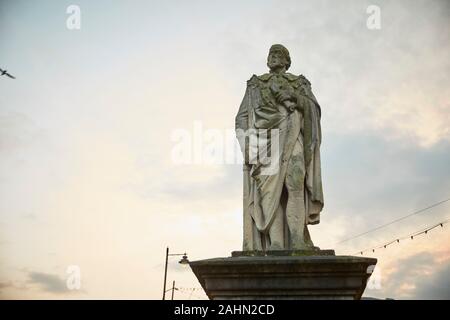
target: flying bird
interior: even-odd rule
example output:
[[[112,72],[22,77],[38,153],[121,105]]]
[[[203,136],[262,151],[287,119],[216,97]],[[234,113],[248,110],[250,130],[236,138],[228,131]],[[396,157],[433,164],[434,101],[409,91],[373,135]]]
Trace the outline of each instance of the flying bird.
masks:
[[[0,72],[2,76],[5,75],[13,79],[15,79],[15,77],[8,73],[7,70],[4,70],[0,69]]]

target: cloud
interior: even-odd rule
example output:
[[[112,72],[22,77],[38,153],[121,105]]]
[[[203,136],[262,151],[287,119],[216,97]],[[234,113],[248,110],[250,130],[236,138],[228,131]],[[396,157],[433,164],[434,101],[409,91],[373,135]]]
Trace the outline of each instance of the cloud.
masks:
[[[5,288],[12,287],[13,285],[12,281],[7,281],[5,282],[0,282],[0,290]]]
[[[395,270],[382,282],[387,287],[383,288],[383,292],[394,298],[405,299],[450,299],[450,259],[447,258],[445,261],[439,261],[439,256],[443,253],[420,252],[406,258],[398,260],[395,266]]]
[[[25,213],[27,214],[23,214],[22,217],[22,218],[30,220],[36,220],[37,218],[37,214],[33,213]]]
[[[416,284],[416,289],[414,294],[414,298],[419,299],[450,300],[450,263],[447,263],[441,266],[436,267],[433,271],[431,276],[419,278]]]
[[[41,289],[47,292],[59,294],[66,293],[70,292],[67,287],[65,280],[61,278],[57,275],[53,274],[38,272],[28,272],[28,278],[29,283],[38,285]]]
[[[23,113],[13,111],[5,112],[3,109],[0,115],[0,151],[3,154],[8,154],[22,147],[26,147],[37,141],[38,139],[42,137],[42,131],[30,117]]]
[[[377,130],[368,130],[364,132],[324,133],[324,143],[322,147],[322,174],[324,187],[325,205],[322,217],[322,223],[311,228],[313,238],[317,239],[319,246],[334,247],[344,253],[353,253],[366,248],[394,238],[448,218],[448,210],[450,203],[445,203],[406,220],[357,239],[335,246],[339,241],[404,216],[450,197],[450,173],[447,169],[450,158],[450,142],[444,141],[426,149],[412,142],[390,141]]]

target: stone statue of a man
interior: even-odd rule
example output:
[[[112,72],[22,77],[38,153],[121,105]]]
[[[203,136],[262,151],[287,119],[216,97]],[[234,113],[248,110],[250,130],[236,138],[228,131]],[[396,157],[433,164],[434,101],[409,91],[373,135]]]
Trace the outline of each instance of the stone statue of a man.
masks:
[[[235,119],[236,130],[239,142],[244,153],[244,233],[243,250],[299,250],[315,248],[310,237],[307,225],[319,223],[321,211],[324,205],[322,188],[320,159],[321,129],[320,125],[321,109],[311,90],[310,82],[302,75],[298,76],[285,72],[290,68],[291,60],[288,50],[280,44],[275,44],[270,49],[267,62],[270,72],[259,76],[254,75],[247,82],[246,92]],[[277,170],[268,174],[262,169],[269,164],[249,161],[247,140],[243,139],[242,132],[252,131],[254,135],[267,130],[277,132],[278,151],[276,155]],[[269,146],[275,142],[267,139]]]

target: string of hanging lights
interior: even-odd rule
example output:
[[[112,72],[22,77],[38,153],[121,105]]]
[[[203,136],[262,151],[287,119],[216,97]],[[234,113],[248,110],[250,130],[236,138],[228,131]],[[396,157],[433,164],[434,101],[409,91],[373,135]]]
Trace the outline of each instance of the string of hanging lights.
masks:
[[[438,227],[439,227],[443,228],[445,224],[447,224],[450,220],[450,219],[447,220],[443,221],[436,224],[430,227],[425,228],[410,234],[406,236],[397,238],[386,243],[380,246],[375,247],[368,249],[362,250],[355,253],[353,254],[358,254],[363,255],[364,252],[370,252],[375,253],[376,250],[381,249],[385,249],[389,246],[396,243],[401,243],[399,242],[408,239],[412,240],[416,237],[423,234],[428,234],[428,232]]]

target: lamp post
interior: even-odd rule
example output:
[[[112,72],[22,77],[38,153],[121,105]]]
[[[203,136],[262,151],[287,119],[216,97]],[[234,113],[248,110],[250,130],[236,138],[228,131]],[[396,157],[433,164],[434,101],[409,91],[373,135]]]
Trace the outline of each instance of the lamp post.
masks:
[[[176,290],[175,285],[175,281],[174,279],[172,289],[171,300],[174,300],[174,291]]]
[[[174,300],[174,291],[176,290],[180,290],[176,287],[175,286],[175,281],[174,279],[172,286],[173,287],[167,290],[166,291],[166,292],[171,291],[172,291],[171,296],[171,300]]]
[[[189,261],[186,253],[180,254],[170,254],[169,251],[169,247],[166,248],[165,268],[164,276],[163,295],[162,300],[165,300],[166,288],[167,276],[168,260],[169,256],[182,256],[182,258],[179,262],[179,263],[184,265],[189,263]],[[173,289],[175,286],[175,284],[173,284]],[[172,299],[173,297],[173,290],[172,292]]]

